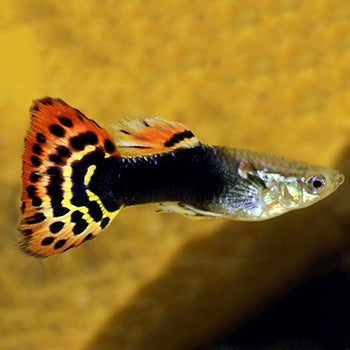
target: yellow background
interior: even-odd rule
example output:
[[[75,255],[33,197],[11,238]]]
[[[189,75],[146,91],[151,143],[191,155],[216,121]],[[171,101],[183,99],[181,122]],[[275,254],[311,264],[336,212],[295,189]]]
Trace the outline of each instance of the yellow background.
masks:
[[[15,247],[21,188],[21,156],[24,136],[29,122],[28,109],[33,99],[47,95],[61,98],[94,119],[106,128],[123,117],[159,116],[187,124],[202,142],[258,150],[339,169],[350,177],[350,2],[345,0],[283,1],[260,0],[176,1],[57,1],[17,0],[0,3],[0,217],[2,225],[0,251],[0,348],[9,349],[183,349],[203,341],[230,326],[238,324],[292,286],[320,270],[320,261],[338,261],[349,242],[350,188],[346,183],[334,195],[315,206],[262,223],[237,223],[219,219],[194,222],[179,216],[154,214],[154,206],[135,207],[123,211],[99,238],[62,255],[44,260],[37,260],[20,254]]]

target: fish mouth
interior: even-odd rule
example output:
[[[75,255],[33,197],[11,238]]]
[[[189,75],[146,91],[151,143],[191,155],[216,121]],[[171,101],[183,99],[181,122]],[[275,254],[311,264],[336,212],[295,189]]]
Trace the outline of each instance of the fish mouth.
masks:
[[[335,180],[336,188],[340,186],[344,181],[345,180],[345,176],[343,174],[339,173],[339,175],[338,173]]]

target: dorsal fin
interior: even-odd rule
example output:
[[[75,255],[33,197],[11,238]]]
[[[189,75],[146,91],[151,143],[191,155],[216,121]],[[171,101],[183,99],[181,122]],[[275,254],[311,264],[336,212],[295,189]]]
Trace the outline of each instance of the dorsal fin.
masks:
[[[158,117],[153,117],[151,118],[134,120],[126,119],[114,125],[115,132],[115,141],[122,156],[132,156],[147,155],[159,153],[170,152],[178,148],[190,148],[198,146],[200,144],[198,140],[191,131],[184,125],[180,123],[167,121]]]
[[[22,236],[19,246],[26,253],[40,257],[44,257],[60,253],[85,241],[95,237],[111,220],[118,212],[107,212],[98,197],[89,190],[89,181],[100,161],[107,157],[117,157],[119,153],[111,137],[95,122],[61,100],[46,97],[35,101],[30,109],[31,117],[31,124],[25,140],[25,149],[23,157],[23,177],[22,216],[19,226]]]

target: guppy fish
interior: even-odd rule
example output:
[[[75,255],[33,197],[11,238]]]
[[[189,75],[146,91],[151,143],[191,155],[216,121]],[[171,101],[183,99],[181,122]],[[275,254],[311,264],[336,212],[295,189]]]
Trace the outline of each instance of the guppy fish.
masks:
[[[345,179],[338,171],[261,153],[202,144],[186,126],[158,118],[151,118],[140,120],[124,120],[115,126],[115,140],[94,121],[59,99],[46,97],[35,101],[31,107],[31,124],[26,137],[23,161],[23,176],[22,215],[18,230],[22,233],[19,245],[23,252],[39,257],[46,257],[63,252],[97,236],[102,229],[106,228],[123,207],[159,201],[161,211],[178,213],[191,217],[221,217],[249,221],[265,220],[295,209],[306,207],[332,193]]]

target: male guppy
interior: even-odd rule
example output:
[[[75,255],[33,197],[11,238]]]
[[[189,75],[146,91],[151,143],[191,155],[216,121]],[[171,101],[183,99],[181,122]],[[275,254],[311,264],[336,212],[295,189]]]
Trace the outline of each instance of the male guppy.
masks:
[[[345,179],[338,171],[278,157],[245,150],[232,149],[201,144],[187,127],[179,123],[169,122],[159,118],[151,118],[140,120],[125,120],[115,126],[115,140],[95,122],[61,100],[46,97],[34,102],[31,108],[31,124],[26,137],[23,161],[23,176],[22,215],[19,229],[22,233],[20,247],[25,252],[38,257],[45,257],[60,253],[93,238],[106,227],[123,207],[146,203],[159,202],[161,211],[172,211],[191,217],[221,217],[250,221],[264,220],[298,208],[306,207],[332,193]]]

